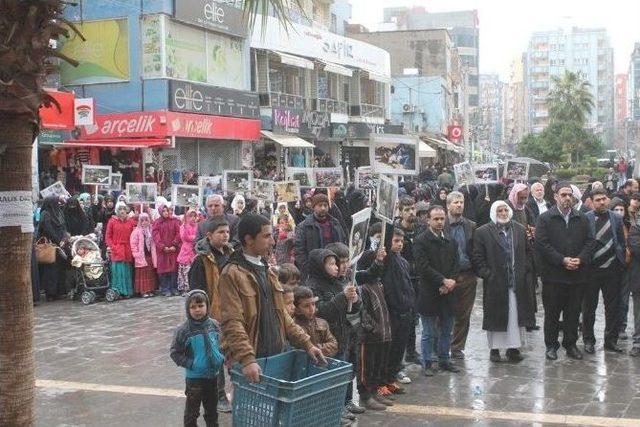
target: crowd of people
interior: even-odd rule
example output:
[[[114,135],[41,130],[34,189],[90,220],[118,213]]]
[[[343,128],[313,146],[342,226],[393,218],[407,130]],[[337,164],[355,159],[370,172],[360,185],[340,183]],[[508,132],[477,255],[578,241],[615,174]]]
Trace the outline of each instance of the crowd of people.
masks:
[[[411,381],[405,369],[408,363],[419,363],[426,377],[461,371],[455,360],[464,359],[478,282],[482,278],[482,328],[487,334],[487,357],[493,362],[521,362],[523,347],[536,329],[537,289],[541,287],[544,320],[543,331],[547,360],[557,360],[560,334],[568,358],[583,359],[578,343],[580,330],[584,353],[596,353],[595,319],[600,291],[603,295],[605,314],[604,350],[622,352],[619,340],[625,340],[629,297],[633,294],[635,329],[630,356],[640,356],[640,195],[636,180],[627,180],[615,194],[599,182],[592,182],[583,193],[574,185],[549,178],[544,182],[466,186],[451,192],[449,176],[442,176],[443,185],[432,197],[412,181],[402,182],[394,223],[387,224],[372,217],[364,252],[355,265],[351,265],[348,243],[352,215],[369,205],[366,193],[352,187],[339,191],[332,201],[320,188],[305,194],[300,203],[279,203],[273,211],[251,199],[236,194],[231,201],[218,194],[207,197],[204,213],[192,208],[176,211],[164,200],[157,200],[154,209],[128,206],[125,199],[108,196],[96,201],[84,194],[64,202],[54,197],[43,201],[39,217],[39,234],[62,246],[71,235],[98,234],[110,263],[111,286],[122,298],[185,295],[187,321],[177,331],[171,349],[171,358],[186,369],[185,425],[195,425],[201,403],[207,425],[217,425],[217,413],[232,410],[225,392],[224,360],[240,364],[247,380],[258,382],[262,371],[256,360],[294,348],[304,349],[319,364],[326,356],[350,362],[360,398],[357,404],[349,385],[341,423],[347,426],[366,410],[379,411],[393,405]],[[40,285],[50,300],[68,292],[64,279],[68,263],[61,254],[55,263],[39,265]]]

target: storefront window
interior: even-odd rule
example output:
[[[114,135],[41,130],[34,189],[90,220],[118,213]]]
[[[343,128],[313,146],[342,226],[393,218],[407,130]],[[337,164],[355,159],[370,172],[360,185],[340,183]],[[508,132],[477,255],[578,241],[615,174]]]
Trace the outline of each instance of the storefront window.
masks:
[[[302,95],[304,89],[302,73],[305,71],[295,67],[288,66],[278,63],[271,63],[269,67],[269,77],[270,91],[273,92],[284,93],[296,95]]]

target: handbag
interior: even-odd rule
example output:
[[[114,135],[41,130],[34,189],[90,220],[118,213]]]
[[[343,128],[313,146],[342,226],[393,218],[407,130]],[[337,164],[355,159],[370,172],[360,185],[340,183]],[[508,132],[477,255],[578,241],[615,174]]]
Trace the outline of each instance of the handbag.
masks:
[[[57,246],[47,239],[43,237],[36,242],[35,247],[35,253],[38,264],[51,264],[55,263],[56,259]]]

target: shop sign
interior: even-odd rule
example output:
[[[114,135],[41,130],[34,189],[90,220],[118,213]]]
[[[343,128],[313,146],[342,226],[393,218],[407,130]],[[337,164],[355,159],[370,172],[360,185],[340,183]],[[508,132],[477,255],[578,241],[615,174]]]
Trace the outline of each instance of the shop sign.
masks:
[[[243,12],[240,8],[234,7],[235,1],[215,0],[175,0],[175,19],[194,25],[201,27],[207,30],[215,31],[235,36],[242,37],[246,37],[246,25],[243,18]]]
[[[69,136],[69,132],[64,131],[48,130],[41,130],[38,136],[38,143],[46,145],[49,144],[56,144],[63,143],[66,138],[67,140]]]
[[[373,45],[326,31],[295,23],[289,23],[285,26],[274,17],[269,16],[265,23],[267,28],[263,27],[263,19],[257,19],[251,37],[251,48],[273,50],[300,56],[318,59],[365,70],[386,77],[390,76],[390,54],[382,49]]]
[[[74,121],[76,126],[80,126],[93,125],[95,122],[95,107],[94,98],[76,98],[74,106]]]
[[[362,123],[349,123],[348,124],[336,123],[332,124],[332,134],[333,138],[358,139],[368,139],[371,134],[403,134],[403,126],[401,125],[382,124]]]
[[[152,112],[138,112],[97,116],[95,125],[81,128],[80,139],[95,140],[126,138],[164,138],[172,136],[212,139],[224,139],[253,141],[260,139],[260,121],[256,120],[174,112],[154,111]]]
[[[303,111],[301,122],[300,135],[311,137],[315,139],[331,138],[331,128],[330,113],[317,111]]]
[[[256,93],[225,88],[191,83],[179,81],[169,80],[169,110],[174,111],[223,116],[251,118],[260,118],[259,96]]]
[[[272,128],[274,133],[287,134],[300,134],[302,111],[282,108],[274,108],[272,118]]]
[[[51,102],[49,107],[41,106],[39,110],[40,124],[43,129],[49,129],[70,130],[74,128],[74,105],[75,95],[72,93],[45,89],[48,95],[54,99],[58,105]]]

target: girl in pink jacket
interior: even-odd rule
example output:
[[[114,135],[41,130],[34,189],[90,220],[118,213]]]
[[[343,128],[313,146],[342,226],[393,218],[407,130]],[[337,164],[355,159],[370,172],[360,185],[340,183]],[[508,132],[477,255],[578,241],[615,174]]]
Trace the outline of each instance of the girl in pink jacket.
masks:
[[[194,248],[197,231],[197,213],[195,209],[191,208],[184,214],[183,222],[180,227],[180,238],[182,243],[177,260],[178,264],[178,291],[183,295],[190,290],[188,278],[191,264],[196,255]]]
[[[130,237],[130,245],[135,264],[135,271],[134,292],[140,295],[144,298],[154,296],[154,292],[157,288],[157,277],[155,269],[157,264],[155,245],[153,241],[150,217],[147,213],[141,213],[138,218],[138,223]]]

